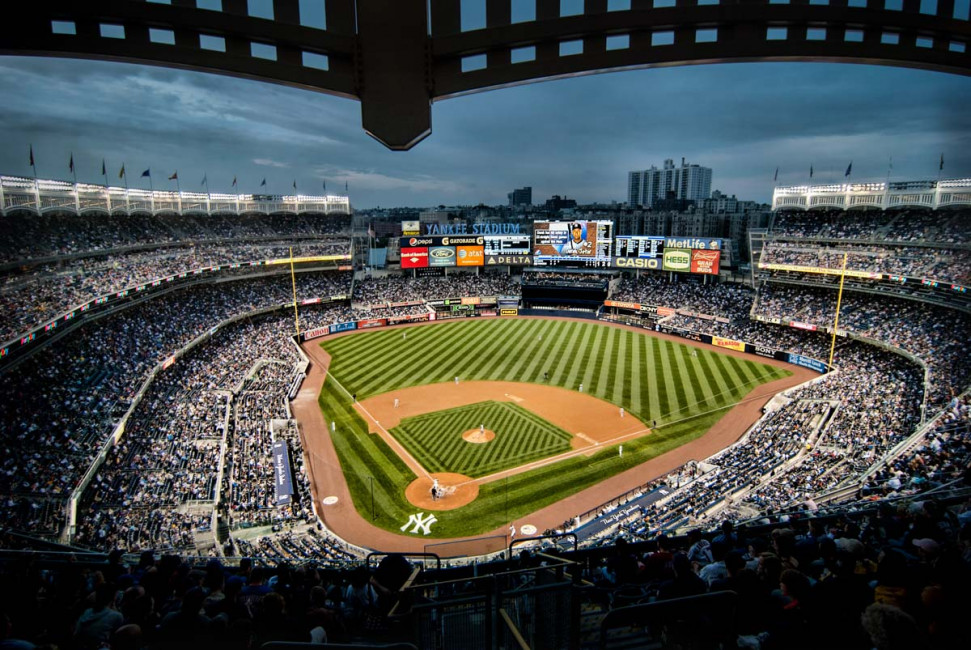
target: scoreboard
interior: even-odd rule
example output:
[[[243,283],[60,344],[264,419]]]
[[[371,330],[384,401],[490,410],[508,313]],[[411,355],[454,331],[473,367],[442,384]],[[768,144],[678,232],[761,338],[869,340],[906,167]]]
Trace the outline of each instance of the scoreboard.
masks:
[[[615,249],[614,254],[616,257],[627,258],[659,258],[663,256],[665,237],[661,236],[616,236],[614,245]]]

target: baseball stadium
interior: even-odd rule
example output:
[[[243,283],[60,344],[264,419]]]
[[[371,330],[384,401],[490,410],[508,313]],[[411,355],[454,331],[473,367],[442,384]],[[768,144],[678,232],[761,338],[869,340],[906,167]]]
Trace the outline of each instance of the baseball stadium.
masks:
[[[971,647],[971,461],[971,179],[934,156],[934,174],[894,175],[891,155],[885,181],[808,164],[808,182],[781,182],[776,166],[770,205],[711,191],[711,168],[682,161],[627,174],[627,202],[581,204],[562,195],[534,204],[531,185],[509,193],[509,205],[367,208],[352,204],[347,177],[395,191],[400,180],[369,166],[328,127],[311,136],[298,98],[265,90],[282,86],[360,101],[362,130],[385,149],[406,152],[431,134],[432,103],[485,91],[612,71],[728,63],[860,63],[968,76],[971,64],[968,0],[809,1],[767,0],[395,0],[150,0],[145,2],[37,3],[0,35],[0,56],[97,60],[235,77],[246,89],[245,119],[219,114],[241,97],[191,82],[178,93],[148,74],[120,93],[106,75],[83,93],[95,106],[154,92],[208,121],[202,145],[232,158],[230,120],[267,125],[244,146],[266,182],[225,181],[230,192],[210,192],[211,167],[185,192],[176,169],[162,190],[147,167],[133,188],[124,162],[115,175],[99,153],[102,183],[78,182],[82,142],[106,137],[43,123],[46,156],[55,131],[71,180],[37,172],[38,144],[25,139],[23,161],[0,181],[0,650],[385,648],[391,650],[928,649]],[[321,193],[298,191],[299,158],[273,158],[298,140],[316,156],[355,160],[307,166]],[[452,181],[431,182],[429,161],[412,155],[407,182],[447,192]],[[931,135],[957,150],[968,140],[957,117]],[[68,73],[57,70],[56,109],[72,108]],[[819,123],[775,137],[802,148]],[[142,156],[152,149],[154,114],[141,118]],[[283,170],[296,172],[287,193],[270,192]],[[456,164],[455,175],[480,192],[473,168]],[[21,61],[0,77],[33,83]],[[329,192],[323,174],[338,171],[345,191]],[[894,139],[897,127],[874,124],[880,139]],[[730,161],[716,143],[704,144],[714,160]],[[685,108],[659,94],[664,113]],[[610,110],[594,119],[624,127]]]
[[[913,182],[873,187],[779,187],[767,229],[750,235],[751,272],[739,283],[730,239],[627,234],[603,215],[573,221],[527,220],[504,224],[451,221],[444,236],[442,223],[355,216],[346,197],[175,197],[171,196],[5,176],[2,183],[8,303],[32,305],[5,322],[0,392],[4,403],[4,549],[28,549],[56,565],[65,553],[91,567],[131,557],[134,564],[181,557],[182,565],[252,569],[260,580],[311,567],[349,585],[361,569],[401,579],[394,607],[373,631],[351,615],[329,634],[362,642],[393,640],[424,647],[506,647],[517,634],[529,633],[536,647],[641,646],[643,618],[669,580],[650,558],[691,555],[704,581],[729,558],[760,563],[768,556],[814,561],[796,541],[828,529],[842,548],[887,518],[916,527],[948,521],[967,499],[968,369],[967,240],[971,180],[924,181],[926,195],[912,195]],[[734,611],[733,597],[700,589],[696,606],[715,618]],[[161,225],[198,233],[191,244],[165,242]],[[575,232],[589,244],[580,254],[550,244]],[[52,264],[76,268],[77,283],[52,281]],[[842,210],[828,205],[872,201],[895,209]],[[572,624],[554,624],[555,612],[575,612]],[[491,619],[494,597],[510,620]],[[756,545],[732,552],[733,538]],[[66,240],[82,242],[80,251],[65,252]],[[548,601],[553,619],[538,615]],[[924,196],[934,205],[906,204]]]

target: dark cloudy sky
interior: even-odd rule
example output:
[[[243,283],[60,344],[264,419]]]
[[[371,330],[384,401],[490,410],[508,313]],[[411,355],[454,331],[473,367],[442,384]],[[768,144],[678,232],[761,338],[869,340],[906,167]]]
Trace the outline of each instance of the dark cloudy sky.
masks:
[[[69,179],[68,158],[73,151],[79,180],[101,183],[101,159],[107,159],[110,182],[117,184],[120,165],[125,162],[132,186],[149,186],[137,174],[150,167],[156,188],[175,187],[165,179],[177,169],[184,190],[197,190],[205,173],[212,191],[229,191],[234,174],[241,192],[257,192],[265,176],[269,193],[289,193],[295,179],[301,192],[320,193],[323,179],[331,192],[348,186],[354,207],[501,204],[513,188],[531,184],[537,203],[556,193],[585,202],[625,201],[627,172],[683,158],[713,168],[713,187],[743,199],[769,201],[777,165],[780,184],[806,183],[813,164],[816,182],[841,181],[848,162],[853,161],[853,180],[885,180],[892,155],[894,180],[936,178],[941,153],[945,160],[944,177],[971,177],[971,81],[967,77],[899,68],[840,64],[723,64],[609,73],[486,92],[434,104],[432,135],[409,152],[389,152],[362,131],[358,102],[275,85],[162,68],[65,59],[0,57],[0,127],[5,137],[0,153],[0,174],[30,174],[27,149],[32,143],[39,176]]]

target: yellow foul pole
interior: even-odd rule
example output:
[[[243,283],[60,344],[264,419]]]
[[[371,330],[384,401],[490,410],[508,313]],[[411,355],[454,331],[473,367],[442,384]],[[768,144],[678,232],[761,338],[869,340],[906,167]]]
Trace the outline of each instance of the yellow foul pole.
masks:
[[[295,328],[298,339],[300,335],[298,310],[297,305],[297,300],[295,280],[295,275],[293,257],[292,247],[290,247],[290,265],[293,296],[293,302],[295,318]]]
[[[830,355],[829,356],[829,366],[832,367],[833,358],[834,354],[839,320],[839,316],[847,262],[848,252],[844,252],[839,288],[837,306],[834,321]]]

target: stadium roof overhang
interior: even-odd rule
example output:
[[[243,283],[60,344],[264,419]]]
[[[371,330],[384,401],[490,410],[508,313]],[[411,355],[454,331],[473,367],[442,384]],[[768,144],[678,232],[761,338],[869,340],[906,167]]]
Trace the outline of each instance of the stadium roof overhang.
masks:
[[[198,70],[278,83],[361,101],[363,129],[391,149],[408,150],[431,133],[431,102],[484,90],[600,72],[683,65],[759,61],[820,61],[912,67],[965,75],[971,74],[971,22],[955,19],[955,0],[939,0],[931,13],[922,13],[920,2],[905,0],[901,11],[872,7],[772,3],[768,0],[721,0],[718,4],[641,8],[609,12],[608,0],[585,0],[581,14],[561,16],[557,0],[537,0],[533,20],[514,22],[509,2],[487,2],[484,24],[465,31],[460,0],[394,0],[327,0],[323,24],[310,27],[297,2],[273,2],[273,18],[249,16],[246,0],[222,0],[223,12],[197,8],[192,0],[174,0],[171,5],[143,2],[50,0],[25,6],[0,34],[0,54],[94,58]]]

